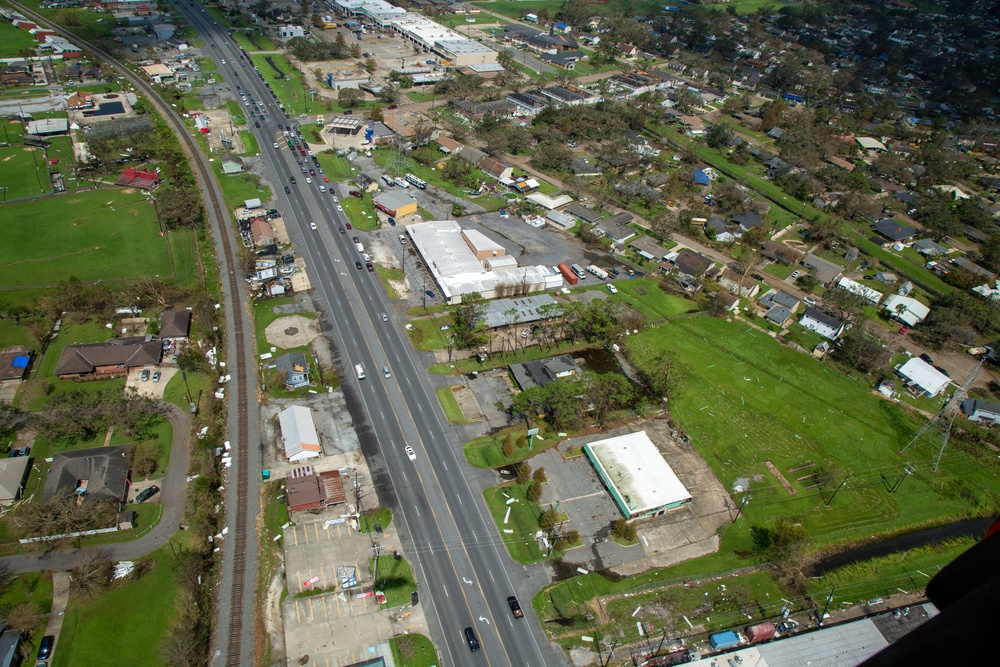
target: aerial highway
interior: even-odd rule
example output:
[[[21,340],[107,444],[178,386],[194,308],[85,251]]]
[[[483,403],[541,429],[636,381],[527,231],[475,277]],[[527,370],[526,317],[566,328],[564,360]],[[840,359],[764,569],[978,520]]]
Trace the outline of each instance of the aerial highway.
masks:
[[[281,210],[289,233],[306,262],[316,304],[324,311],[325,328],[336,347],[343,388],[370,468],[384,500],[396,510],[403,552],[414,561],[418,585],[429,623],[446,665],[488,664],[538,667],[566,662],[544,639],[528,602],[533,591],[519,589],[516,582],[524,580],[520,565],[513,563],[502,546],[481,497],[465,480],[459,446],[442,416],[431,385],[397,320],[381,316],[393,312],[377,274],[366,270],[352,239],[356,234],[366,243],[365,232],[339,232],[349,222],[334,197],[347,194],[345,186],[324,193],[321,174],[308,183],[282,133],[297,130],[298,119],[287,119],[263,80],[222,27],[195,4],[180,3],[179,8],[205,43],[204,54],[214,59],[236,99],[244,92],[253,103],[244,108],[261,147],[262,174],[275,191],[274,205]],[[514,619],[506,600],[509,595],[518,595],[526,612],[524,619]],[[462,631],[474,627],[483,649],[472,654]],[[360,381],[352,371],[357,363],[363,366],[367,377]],[[407,446],[414,448],[415,461],[403,449]],[[224,660],[225,642],[216,640],[221,652]],[[392,377],[384,377],[382,367],[387,367]]]

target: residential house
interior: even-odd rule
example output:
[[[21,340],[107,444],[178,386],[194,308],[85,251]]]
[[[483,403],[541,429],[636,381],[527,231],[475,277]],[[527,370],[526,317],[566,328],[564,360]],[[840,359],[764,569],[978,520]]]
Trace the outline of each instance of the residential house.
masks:
[[[754,279],[747,276],[743,276],[726,266],[718,276],[718,283],[731,293],[736,294],[744,298],[753,298],[759,293],[760,287],[759,283]]]
[[[265,247],[274,244],[275,240],[275,234],[268,222],[263,217],[255,217],[250,223],[252,241],[256,247]]]
[[[232,175],[242,173],[245,171],[244,165],[241,161],[233,159],[227,159],[222,162],[222,170],[224,175]]]
[[[572,173],[577,176],[588,177],[596,177],[603,175],[603,169],[598,165],[596,161],[589,157],[577,155],[571,160],[569,168]]]
[[[714,215],[705,222],[705,231],[708,236],[714,240],[721,243],[731,243],[743,234],[737,225],[728,226],[722,216]]]
[[[767,135],[775,140],[779,140],[786,134],[785,130],[778,127],[775,127],[768,131]]]
[[[477,166],[488,157],[484,152],[472,146],[466,145],[456,151],[454,155],[471,164]]]
[[[915,357],[910,359],[896,370],[897,374],[911,391],[931,397],[936,396],[946,389],[951,382],[950,378],[923,360]]]
[[[555,53],[544,53],[539,56],[539,60],[547,63],[562,69],[571,71],[575,69],[575,64],[588,56],[581,51],[573,50],[568,50]]]
[[[462,115],[471,121],[476,122],[482,120],[485,116],[490,115],[499,118],[507,118],[512,114],[515,109],[515,104],[505,99],[486,102],[474,102],[466,100],[459,100],[451,103],[458,111]]]
[[[5,506],[21,498],[31,467],[32,458],[26,455],[0,458],[0,506]],[[0,667],[4,664],[1,658]],[[2,652],[0,652],[0,658],[2,657]]]
[[[778,263],[791,265],[798,264],[806,254],[785,244],[775,241],[769,239],[764,242],[762,248],[762,255],[766,258]]]
[[[192,316],[192,311],[188,309],[180,310],[166,310],[162,313],[160,322],[159,337],[165,340],[186,339],[189,335]]]
[[[732,218],[732,222],[738,225],[744,234],[752,229],[763,226],[763,215],[757,211],[748,209],[741,212]]]
[[[849,278],[843,277],[837,283],[838,288],[860,297],[864,301],[871,305],[877,305],[884,295],[880,292],[872,288],[868,287]]]
[[[875,279],[883,284],[887,286],[891,286],[898,282],[898,278],[895,274],[887,272],[880,272],[876,274]]]
[[[891,218],[887,218],[879,221],[873,225],[873,229],[879,234],[894,243],[907,241],[913,238],[917,234],[917,230],[907,225],[902,224]]]
[[[583,221],[592,224],[601,220],[603,216],[598,210],[590,208],[579,202],[575,202],[565,207],[564,211],[573,215]]]
[[[479,168],[488,175],[498,180],[511,179],[513,174],[513,166],[491,157],[487,157],[479,164]]]
[[[287,353],[276,358],[274,362],[277,371],[279,375],[284,377],[284,382],[285,386],[288,390],[292,390],[307,386],[309,385],[309,366],[304,353]]]
[[[919,253],[927,257],[935,257],[946,253],[948,249],[929,239],[920,239],[913,242],[912,247],[914,249]]]
[[[995,276],[993,272],[971,261],[964,257],[957,257],[949,260],[952,265],[964,272],[972,275],[978,278],[984,278],[991,281]]]
[[[901,296],[907,296],[913,291],[914,287],[912,281],[906,281],[901,284],[896,293]]]
[[[316,510],[346,503],[346,495],[340,471],[335,470],[316,473],[311,466],[306,465],[292,469],[290,474],[286,481],[285,495],[290,511],[303,511]]]
[[[506,99],[510,102],[515,105],[517,113],[531,116],[535,115],[545,109],[549,104],[549,99],[538,91],[523,91],[509,94]]]
[[[827,286],[836,280],[843,271],[843,267],[823,258],[817,256],[810,253],[805,256],[802,260],[802,265],[811,271],[816,280],[822,285]]]
[[[20,382],[26,377],[28,370],[31,365],[32,351],[26,346],[19,345],[6,348],[0,350],[0,382],[7,381],[11,381]]]
[[[103,343],[69,345],[65,347],[56,366],[55,374],[64,378],[70,376],[85,377],[94,375],[105,376],[125,374],[129,369],[161,363],[162,346],[160,340],[153,340],[145,336],[115,338]]]
[[[578,372],[576,364],[568,354],[555,357],[532,361],[511,364],[510,369],[515,380],[522,391],[535,387],[540,387],[558,379],[572,376]]]
[[[766,308],[772,308],[776,306],[781,306],[787,309],[792,313],[796,311],[800,302],[798,298],[781,290],[773,289],[759,299],[760,304]]]
[[[441,135],[435,140],[442,153],[451,154],[462,148],[462,144],[450,137]]]
[[[792,317],[792,312],[784,306],[776,305],[767,312],[764,319],[782,328],[788,320],[788,319]]]
[[[969,398],[962,402],[961,407],[962,412],[967,415],[970,421],[992,425],[1000,424],[1000,403],[973,398]]]
[[[667,255],[669,251],[656,243],[652,237],[648,236],[643,236],[633,240],[629,243],[629,247],[636,251],[639,256],[648,261],[654,261],[659,262]]]
[[[622,212],[602,221],[595,226],[595,231],[602,235],[608,237],[617,243],[623,243],[636,235],[635,230],[628,225],[634,218],[630,213]]]
[[[718,301],[725,312],[730,312],[735,313],[739,311],[740,299],[734,295],[720,291],[715,293],[714,298]]]
[[[828,339],[835,340],[844,332],[845,324],[832,316],[818,309],[810,307],[806,309],[798,323],[805,328],[811,330]]]
[[[40,498],[43,503],[67,492],[75,494],[82,501],[89,497],[110,497],[121,503],[125,502],[130,484],[129,471],[133,447],[129,445],[112,446],[57,452],[53,456]]]
[[[915,326],[924,320],[929,314],[929,307],[913,298],[896,294],[888,296],[883,305],[883,309],[892,317],[909,327]]]
[[[684,288],[693,292],[700,289],[707,270],[712,264],[712,260],[690,249],[684,248],[672,259],[672,264],[664,267],[673,273]]]

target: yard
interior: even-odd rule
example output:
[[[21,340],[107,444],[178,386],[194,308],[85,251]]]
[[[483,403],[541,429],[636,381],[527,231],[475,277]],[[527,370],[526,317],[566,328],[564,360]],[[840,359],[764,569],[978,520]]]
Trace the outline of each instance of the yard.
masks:
[[[447,349],[449,344],[449,331],[441,331],[440,326],[451,325],[452,317],[449,313],[435,318],[415,320],[409,323],[413,326],[407,330],[407,334],[415,348],[419,350]]]
[[[528,500],[525,494],[525,487],[516,483],[509,483],[498,486],[486,488],[484,492],[485,501],[496,524],[499,536],[507,548],[510,555],[517,562],[527,564],[560,557],[562,552],[554,550],[549,554],[543,553],[533,536],[540,528],[540,521],[543,511],[539,503]],[[507,521],[504,520],[509,509],[510,513]],[[514,502],[508,503],[512,498]]]
[[[95,280],[117,281],[143,277],[175,277],[175,269],[168,242],[159,233],[154,209],[148,199],[129,189],[102,189],[56,198],[45,198],[30,202],[7,203],[0,224],[0,229],[6,240],[0,252],[0,289],[51,287],[72,277],[88,283]]]
[[[626,346],[634,363],[641,368],[663,350],[673,355],[677,394],[670,399],[672,416],[727,489],[739,479],[750,479],[751,498],[739,531],[781,515],[800,521],[818,546],[945,521],[958,516],[995,514],[1000,487],[1000,465],[992,456],[954,446],[949,449],[937,474],[931,472],[932,453],[926,449],[899,453],[923,420],[896,405],[874,397],[867,380],[854,378],[782,345],[742,324],[705,317],[673,321],[629,338]],[[825,500],[844,478],[850,483],[828,507]],[[891,496],[886,489],[902,475],[906,482]],[[913,465],[913,475],[904,473],[908,463]],[[820,480],[825,483],[824,491],[814,487]]]
[[[250,59],[271,86],[281,103],[285,105],[285,111],[290,116],[296,116],[308,112],[308,97],[301,81],[301,73],[290,64],[284,56],[275,54],[263,55],[252,54]],[[318,108],[314,105],[314,111]]]
[[[411,604],[411,596],[416,590],[416,585],[410,565],[402,557],[398,560],[392,555],[378,556],[377,570],[375,570],[375,558],[369,558],[369,567],[375,574],[375,588],[384,592],[386,599],[383,608],[392,608]]]
[[[116,581],[110,588],[91,600],[82,600],[78,595],[71,595],[59,639],[58,650],[53,653],[52,667],[89,664],[154,666],[162,664],[160,648],[170,629],[176,615],[176,603],[180,590],[175,583],[173,569],[176,562],[169,545],[165,545],[145,558],[150,570],[136,580],[129,579]]]
[[[649,320],[653,321],[699,310],[698,304],[692,300],[676,296],[665,294],[660,288],[657,280],[652,278],[634,278],[613,281],[618,290],[618,294],[610,297],[624,302],[630,307],[646,316]],[[608,290],[604,285],[600,285],[599,289]]]
[[[28,30],[18,29],[6,20],[0,23],[0,57],[7,58],[11,58],[20,57],[22,51],[34,51],[38,44],[33,35]]]
[[[440,664],[437,653],[430,639],[420,634],[408,634],[391,638],[389,642],[396,667],[433,667]]]

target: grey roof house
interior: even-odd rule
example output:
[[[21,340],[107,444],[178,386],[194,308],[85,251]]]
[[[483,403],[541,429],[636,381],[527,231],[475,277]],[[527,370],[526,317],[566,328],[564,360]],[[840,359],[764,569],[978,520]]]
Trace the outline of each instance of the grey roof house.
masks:
[[[571,357],[567,355],[561,355],[556,357],[519,363],[511,364],[510,369],[521,389],[526,390],[533,387],[541,387],[557,379],[574,375],[577,371],[577,366]]]
[[[287,389],[292,390],[309,385],[309,366],[304,353],[287,353],[275,359],[275,366],[278,372],[285,376],[285,384]]]
[[[781,290],[771,290],[760,299],[760,304],[767,308],[772,308],[776,306],[781,306],[792,312],[796,310],[800,302],[798,298]]]
[[[899,242],[908,240],[916,236],[917,230],[907,225],[904,225],[890,218],[879,221],[873,225],[873,229],[879,234],[893,242]]]
[[[128,477],[132,448],[131,444],[60,452],[55,453],[42,492],[42,502],[47,502],[60,493],[69,490],[82,497],[105,496],[114,498],[121,502],[125,501],[129,485]]]

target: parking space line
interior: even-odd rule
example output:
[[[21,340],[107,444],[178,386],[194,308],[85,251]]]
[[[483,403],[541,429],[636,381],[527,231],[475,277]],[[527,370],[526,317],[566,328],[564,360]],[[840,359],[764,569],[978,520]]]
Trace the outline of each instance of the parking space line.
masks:
[[[324,620],[329,620],[329,615],[326,603],[326,596],[325,595],[320,598],[323,604],[324,618]]]
[[[314,618],[313,603],[315,598],[309,598],[309,619],[310,623],[314,622]]]
[[[301,624],[301,615],[299,605],[299,601],[297,600],[295,601],[296,619],[297,624]]]
[[[318,542],[320,541],[319,532],[319,523],[315,523],[311,525],[315,526],[314,527],[316,540]]]
[[[294,546],[298,546],[298,526],[293,526],[293,538]]]
[[[341,602],[339,597],[338,595],[335,599],[336,603],[337,611],[338,618],[343,617],[343,612],[341,608]]]
[[[320,571],[320,576],[322,587],[325,589],[327,586],[326,571],[325,567],[322,567]]]
[[[304,527],[303,528],[303,532],[304,544],[307,545],[309,544],[308,531],[308,527],[306,526]]]

